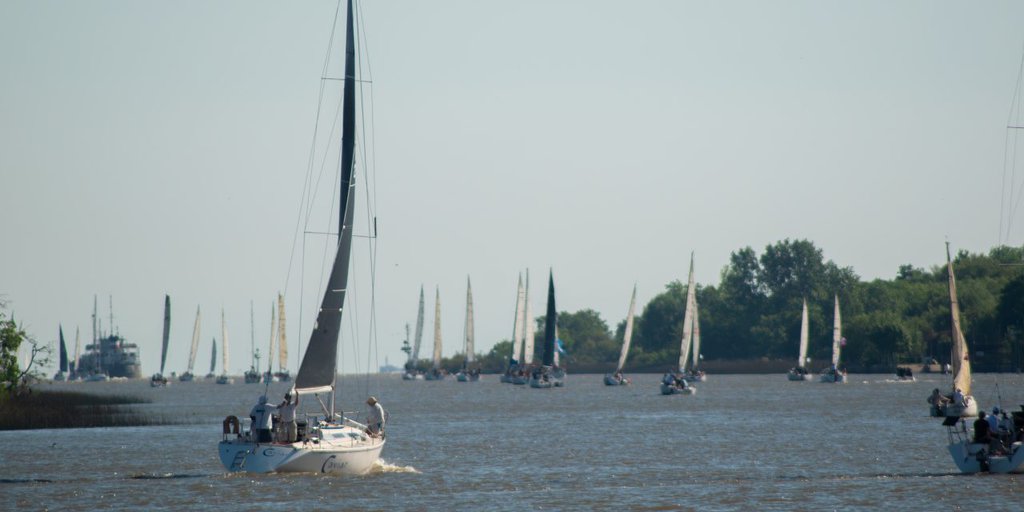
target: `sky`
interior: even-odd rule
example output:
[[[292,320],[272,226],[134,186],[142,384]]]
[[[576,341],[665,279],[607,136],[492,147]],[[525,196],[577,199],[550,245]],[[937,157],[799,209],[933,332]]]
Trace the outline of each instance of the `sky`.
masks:
[[[901,264],[929,267],[943,261],[945,239],[956,249],[983,252],[1000,243],[1024,244],[1024,219],[1005,213],[1007,192],[1022,185],[1006,152],[1016,141],[1009,132],[1024,43],[1024,2],[868,1],[805,1],[563,0],[479,1],[362,0],[359,176],[355,234],[367,236],[376,217],[375,260],[365,237],[357,240],[339,367],[347,373],[403,361],[404,324],[414,323],[420,286],[427,292],[426,345],[432,337],[435,293],[440,292],[445,356],[462,351],[466,277],[472,279],[478,353],[511,336],[517,275],[530,268],[534,313],[543,312],[547,272],[553,271],[560,311],[595,309],[612,327],[624,318],[634,282],[642,305],[675,279],[684,280],[692,251],[699,284],[716,285],[731,252],[748,245],[758,252],[780,239],[810,239],[832,260],[866,279],[892,279]],[[266,351],[272,302],[280,290],[286,296],[293,373],[319,301],[322,259],[331,229],[335,163],[329,158],[339,81],[341,57],[330,45],[335,1],[6,1],[0,3],[0,188],[4,241],[0,254],[0,295],[19,322],[42,343],[55,343],[60,323],[72,346],[76,326],[89,338],[94,294],[106,329],[111,298],[117,332],[139,345],[145,376],[158,370],[164,294],[172,301],[171,347],[166,371],[184,372],[197,305],[203,312],[198,371],[207,370],[210,338],[222,339],[219,317],[223,307],[231,347],[229,371],[238,375],[250,364],[250,339]],[[317,200],[304,207],[304,186],[312,169]]]

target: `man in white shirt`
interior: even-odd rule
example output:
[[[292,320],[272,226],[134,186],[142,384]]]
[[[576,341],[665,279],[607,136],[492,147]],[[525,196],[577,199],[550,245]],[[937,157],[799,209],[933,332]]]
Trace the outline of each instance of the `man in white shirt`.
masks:
[[[252,409],[250,413],[250,417],[252,421],[251,429],[254,434],[254,441],[257,443],[270,443],[273,439],[271,434],[272,424],[272,412],[276,407],[267,403],[267,397],[264,395],[259,398],[258,403]]]
[[[382,436],[383,434],[386,414],[378,400],[371,395],[366,402],[370,409],[367,419],[367,426],[366,433],[374,437]]]
[[[297,441],[296,411],[299,401],[297,393],[290,391],[284,395],[284,401],[277,406],[279,417],[279,434],[278,439],[280,442],[293,443]],[[293,393],[295,397],[294,403],[292,400]]]

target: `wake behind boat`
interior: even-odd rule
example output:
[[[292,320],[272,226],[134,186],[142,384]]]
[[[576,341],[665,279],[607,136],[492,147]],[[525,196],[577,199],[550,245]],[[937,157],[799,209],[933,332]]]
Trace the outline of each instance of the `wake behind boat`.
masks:
[[[224,422],[224,438],[219,444],[218,451],[222,464],[230,471],[265,472],[314,472],[353,475],[366,474],[378,459],[385,444],[383,411],[372,397],[368,403],[380,413],[377,425],[363,425],[344,417],[335,410],[335,398],[339,334],[346,296],[353,235],[354,202],[356,198],[354,177],[355,105],[355,44],[353,0],[348,0],[345,47],[345,76],[343,97],[339,229],[338,245],[314,328],[295,379],[296,397],[308,397],[323,407],[323,418],[317,417],[296,435],[295,442],[275,443],[257,437],[265,428],[243,432],[236,417],[230,415]],[[321,399],[320,394],[330,394],[327,405]]]

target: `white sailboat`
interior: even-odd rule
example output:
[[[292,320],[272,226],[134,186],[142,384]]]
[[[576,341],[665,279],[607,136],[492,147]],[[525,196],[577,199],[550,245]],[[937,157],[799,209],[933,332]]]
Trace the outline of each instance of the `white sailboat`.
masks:
[[[846,383],[847,379],[846,372],[840,368],[839,364],[841,351],[842,346],[845,344],[845,338],[842,337],[841,330],[841,317],[838,296],[834,295],[834,320],[833,335],[832,356],[831,365],[823,371],[820,377],[820,381],[824,383]]]
[[[224,310],[222,309],[222,360],[222,373],[217,377],[216,384],[234,384],[234,379],[228,375],[229,355],[228,346],[229,348]]]
[[[245,384],[257,384],[261,382],[261,375],[259,371],[259,365],[260,355],[258,349],[255,348],[255,341],[254,310],[253,303],[251,300],[250,306],[251,364],[250,369],[244,372],[243,377]]]
[[[197,310],[189,356],[187,371],[178,377],[180,382],[190,382],[195,379],[193,371],[199,343],[201,318],[199,305],[197,306]]]
[[[161,359],[160,371],[151,377],[151,387],[164,387],[169,384],[169,380],[163,375],[165,367],[169,341],[170,317],[170,304],[169,295],[165,295],[165,302],[163,328]]]
[[[630,348],[633,326],[635,310],[636,292],[636,284],[634,286],[627,316],[622,345],[617,365],[614,373],[604,375],[604,383],[611,386],[620,385],[626,385],[630,384],[630,380],[622,375],[622,371]]]
[[[557,316],[555,302],[555,291],[553,281],[553,272],[550,272],[545,321],[545,329],[542,362],[542,366],[531,371],[529,383],[531,388],[543,389],[564,386],[565,372],[558,364],[556,347],[557,333]]]
[[[278,306],[277,326],[278,364],[278,371],[273,374],[274,378],[281,382],[287,382],[291,380],[291,376],[287,367],[288,357],[288,351],[285,308],[283,295],[278,292],[277,308]]]
[[[352,245],[355,195],[354,163],[355,113],[355,44],[353,0],[347,0],[345,75],[343,99],[339,229],[338,247],[311,336],[295,379],[295,391],[305,404],[318,403],[324,408],[324,419],[310,425],[303,421],[298,421],[299,439],[293,443],[257,444],[253,436],[246,433],[234,433],[239,421],[234,417],[226,418],[224,439],[219,445],[219,453],[223,466],[232,471],[265,472],[311,472],[353,475],[365,474],[378,459],[385,444],[384,432],[374,435],[367,434],[367,427],[338,414],[335,409],[335,396],[338,355],[338,339],[345,302]],[[329,393],[329,404],[324,404],[319,395]]]
[[[277,327],[278,329],[275,306],[272,303],[271,312],[271,319],[270,334],[268,352],[267,370],[262,374],[261,379],[263,383],[271,383],[276,381],[273,371],[273,358],[275,343],[277,336]]]
[[[446,371],[441,367],[442,359],[442,342],[441,319],[441,308],[439,290],[437,286],[436,291],[434,329],[434,340],[432,358],[432,365],[430,371],[426,374],[425,379],[429,381],[442,380],[446,377]]]
[[[806,299],[803,299],[802,314],[799,347],[799,355],[796,366],[789,370],[787,377],[791,381],[811,381],[811,373],[806,369],[809,332],[808,310]]]
[[[464,329],[464,351],[465,355],[464,364],[456,376],[458,382],[475,382],[480,380],[480,369],[473,366],[475,360],[474,323],[472,293],[470,280],[467,276],[467,284],[466,311]]]
[[[526,269],[526,280],[524,296],[524,312],[522,354],[522,358],[521,362],[524,367],[529,367],[534,364],[536,327],[536,323],[532,313],[532,308],[529,291],[529,269]]]
[[[509,362],[505,372],[500,379],[502,383],[525,384],[526,374],[523,370],[520,339],[521,340],[524,327],[525,315],[524,308],[525,304],[525,295],[523,285],[522,275],[520,273],[517,286],[517,298],[515,307],[514,324]]]
[[[946,417],[973,417],[978,416],[979,407],[971,392],[972,380],[972,373],[967,344],[960,325],[960,313],[957,295],[955,277],[947,241],[947,269],[949,298],[951,314],[951,364],[953,379],[948,402],[937,407],[933,404],[930,409],[931,416]]]
[[[410,350],[408,359],[405,365],[405,370],[402,376],[403,380],[424,380],[423,374],[416,369],[422,338],[424,323],[425,306],[423,285],[421,285],[418,307],[415,336],[413,346]]]
[[[680,354],[677,371],[668,373],[663,378],[660,385],[662,395],[685,394],[696,394],[696,388],[690,384],[686,377],[687,371],[687,363],[692,342],[694,321],[694,316],[696,305],[693,252],[691,258],[689,273],[687,294],[683,325],[683,332],[680,345]]]

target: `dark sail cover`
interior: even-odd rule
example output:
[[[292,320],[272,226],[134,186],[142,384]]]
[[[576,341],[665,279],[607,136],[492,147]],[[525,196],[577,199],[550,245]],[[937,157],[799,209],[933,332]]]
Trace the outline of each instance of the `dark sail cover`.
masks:
[[[349,0],[347,7],[346,45],[345,60],[345,79],[343,97],[340,215],[338,249],[314,328],[295,381],[296,390],[300,393],[317,393],[333,390],[337,364],[337,345],[348,277],[348,271],[352,241],[355,182],[353,176],[354,141],[355,133],[355,58],[353,2]]]
[[[68,358],[66,345],[62,329],[62,326],[59,326],[59,343],[60,347],[59,360],[59,372],[68,372]]]
[[[547,308],[545,320],[545,331],[543,357],[542,365],[550,367],[554,365],[554,356],[557,318],[555,300],[555,291],[553,281],[553,273],[549,273],[549,288],[547,300]]]

